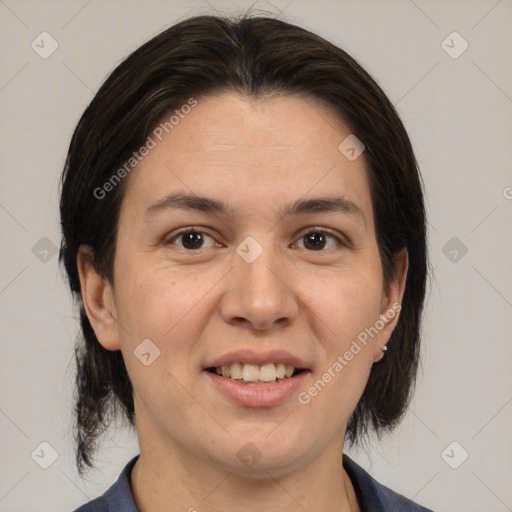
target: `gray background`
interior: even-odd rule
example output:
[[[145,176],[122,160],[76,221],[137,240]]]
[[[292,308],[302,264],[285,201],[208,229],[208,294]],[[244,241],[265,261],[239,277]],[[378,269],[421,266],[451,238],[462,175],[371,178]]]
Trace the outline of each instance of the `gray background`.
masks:
[[[512,335],[511,221],[512,217],[512,67],[512,4],[511,0],[447,1],[337,1],[275,0],[255,3],[256,8],[312,30],[346,49],[376,78],[396,106],[412,138],[425,182],[430,223],[429,240],[434,275],[429,290],[425,319],[421,369],[416,395],[406,418],[394,434],[370,443],[368,452],[348,452],[380,482],[437,511],[512,511]],[[177,20],[194,14],[236,13],[250,6],[252,1],[42,1],[0,0],[0,49],[1,164],[0,215],[1,237],[0,295],[2,347],[0,423],[1,440],[0,511],[68,511],[109,488],[128,459],[139,452],[136,438],[119,425],[108,434],[98,459],[98,470],[82,481],[75,470],[72,437],[73,343],[78,330],[77,316],[53,252],[59,244],[58,181],[73,128],[107,74],[132,50]],[[45,60],[31,48],[32,40],[48,50],[51,42],[38,36],[46,30],[58,43],[58,49]],[[39,466],[51,462],[51,449],[39,443],[48,442],[59,456],[46,470]],[[460,55],[465,40],[470,46]]]

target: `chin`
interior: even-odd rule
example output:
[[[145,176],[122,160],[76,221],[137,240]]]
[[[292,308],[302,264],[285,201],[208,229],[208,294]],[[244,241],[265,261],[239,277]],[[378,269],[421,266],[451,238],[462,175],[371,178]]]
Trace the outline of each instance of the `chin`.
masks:
[[[284,475],[293,471],[306,457],[308,451],[308,441],[307,436],[296,429],[292,431],[288,428],[281,428],[275,424],[265,426],[259,425],[251,425],[237,428],[236,434],[230,429],[233,438],[226,439],[226,444],[231,445],[221,453],[216,454],[217,462],[225,469],[234,473],[255,478],[269,478],[269,473],[273,476]]]

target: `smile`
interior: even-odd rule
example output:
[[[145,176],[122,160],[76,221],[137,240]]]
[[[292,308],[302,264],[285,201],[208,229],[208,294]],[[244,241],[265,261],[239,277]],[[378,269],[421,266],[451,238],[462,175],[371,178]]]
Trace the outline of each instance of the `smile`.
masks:
[[[226,367],[207,368],[203,373],[209,381],[209,385],[223,397],[236,404],[248,407],[265,407],[276,406],[295,396],[302,386],[304,380],[311,371],[296,369],[292,366],[284,369],[284,377],[279,377],[283,370],[280,364],[276,365],[271,363],[260,366],[249,364],[236,363]],[[224,372],[229,372],[229,376],[223,376]],[[234,373],[230,372],[234,366]]]
[[[228,366],[220,366],[213,368],[208,368],[209,371],[218,375],[238,381],[242,383],[264,384],[290,378],[295,375],[303,371],[291,365],[286,365],[282,363],[268,363],[263,365],[259,365],[247,363],[234,363]]]

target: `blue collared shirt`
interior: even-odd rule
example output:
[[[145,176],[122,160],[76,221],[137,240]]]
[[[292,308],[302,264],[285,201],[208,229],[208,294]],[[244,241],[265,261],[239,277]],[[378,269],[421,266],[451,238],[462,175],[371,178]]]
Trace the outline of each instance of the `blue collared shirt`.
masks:
[[[350,478],[356,494],[361,512],[432,512],[431,510],[421,506],[377,482],[368,473],[345,454],[343,454],[343,466]],[[130,485],[130,479],[131,471],[139,456],[137,454],[124,468],[116,482],[101,496],[78,508],[75,512],[139,512],[136,507]]]

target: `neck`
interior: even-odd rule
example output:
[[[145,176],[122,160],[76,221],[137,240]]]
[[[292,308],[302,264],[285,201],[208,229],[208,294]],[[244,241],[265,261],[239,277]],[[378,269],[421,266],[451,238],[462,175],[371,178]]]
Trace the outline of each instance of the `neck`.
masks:
[[[348,476],[342,466],[342,446],[329,446],[320,457],[291,472],[263,470],[253,475],[244,475],[229,471],[206,459],[198,459],[185,452],[175,445],[162,449],[161,445],[145,446],[141,443],[141,454],[132,471],[131,485],[136,505],[140,512],[196,512],[229,512],[241,510],[255,512],[267,509],[288,512],[300,510],[331,511],[335,508],[338,512],[359,512],[355,492]]]

